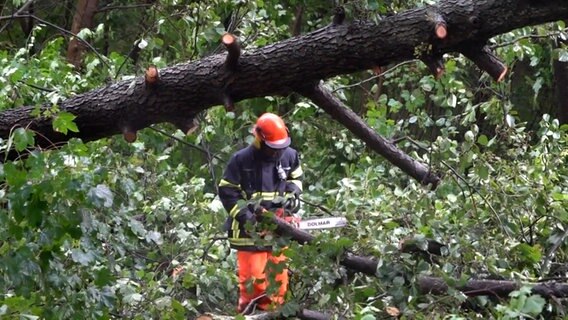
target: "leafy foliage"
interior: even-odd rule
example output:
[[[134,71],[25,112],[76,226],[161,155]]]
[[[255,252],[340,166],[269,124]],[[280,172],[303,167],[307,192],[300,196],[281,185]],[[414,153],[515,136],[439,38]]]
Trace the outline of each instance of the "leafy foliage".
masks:
[[[87,143],[75,139],[57,151],[41,152],[31,150],[36,133],[22,128],[15,129],[8,140],[0,142],[1,150],[32,151],[27,158],[0,164],[0,289],[0,315],[7,318],[184,319],[206,311],[233,314],[237,297],[234,255],[229,250],[221,228],[226,215],[216,195],[216,186],[230,153],[250,142],[250,125],[257,115],[267,110],[284,114],[305,168],[304,218],[326,214],[321,208],[350,219],[348,228],[320,232],[312,246],[283,242],[293,275],[288,301],[281,311],[290,316],[303,307],[364,320],[387,317],[396,308],[407,318],[508,318],[560,316],[565,309],[523,288],[513,293],[507,302],[483,298],[469,299],[454,290],[446,298],[420,294],[415,281],[419,275],[429,274],[449,278],[509,278],[528,281],[565,275],[556,270],[565,263],[568,214],[568,127],[554,118],[552,61],[566,62],[566,50],[550,39],[566,40],[565,25],[560,23],[521,29],[492,39],[499,55],[518,71],[497,85],[460,56],[446,57],[446,73],[439,81],[427,74],[427,68],[415,61],[389,69],[384,76],[367,82],[370,72],[331,78],[326,84],[382,136],[396,140],[402,149],[444,175],[443,183],[434,191],[425,188],[376,155],[311,103],[295,96],[258,98],[240,102],[235,113],[216,106],[200,116],[200,129],[188,137],[166,125],[141,130],[138,141],[129,145],[118,136]],[[94,31],[80,33],[101,52],[87,51],[82,70],[76,70],[64,60],[67,40],[47,25],[37,23],[28,36],[12,24],[0,37],[4,49],[0,50],[0,109],[49,103],[54,107],[45,116],[54,118],[53,129],[66,134],[77,131],[73,116],[56,108],[61,99],[140,73],[149,64],[163,66],[220,52],[219,38],[227,29],[238,35],[247,51],[291,36],[298,8],[303,8],[302,32],[308,32],[329,23],[332,8],[316,0],[248,1],[211,0],[190,2],[162,1],[149,7],[105,11],[97,15]],[[428,3],[424,1],[368,1],[353,1],[345,5],[351,16],[378,19],[383,15]],[[397,249],[403,239],[428,237],[449,244],[445,256],[432,263]],[[353,274],[339,265],[339,257],[348,252],[374,256],[380,261],[376,278]],[[49,17],[58,25],[64,25],[65,13],[49,0],[36,8],[37,14]],[[117,1],[115,5],[130,6],[134,1]],[[10,8],[17,8],[23,1],[12,1]]]

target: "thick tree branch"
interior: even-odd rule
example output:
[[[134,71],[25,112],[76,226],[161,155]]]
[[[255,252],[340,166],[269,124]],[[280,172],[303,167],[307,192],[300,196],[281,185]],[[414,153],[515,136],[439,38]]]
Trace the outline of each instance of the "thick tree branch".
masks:
[[[415,160],[399,149],[393,144],[379,135],[359,118],[351,109],[347,107],[336,97],[332,95],[330,91],[324,88],[321,83],[313,88],[302,90],[301,93],[305,96],[309,98],[317,105],[361,139],[371,148],[408,174],[422,183],[426,185],[431,184],[435,188],[441,179],[431,172],[427,166]]]
[[[206,57],[200,60],[181,64],[160,70],[160,90],[147,90],[143,77],[111,84],[105,87],[71,97],[59,104],[60,109],[74,114],[80,132],[66,135],[53,131],[52,118],[47,117],[37,118],[31,115],[35,107],[29,106],[5,111],[0,114],[0,138],[6,139],[13,127],[28,127],[38,133],[36,141],[39,147],[49,147],[76,137],[89,141],[122,133],[124,126],[135,132],[152,124],[167,122],[176,123],[181,118],[190,118],[210,107],[223,104],[226,96],[230,97],[233,103],[249,98],[274,95],[287,95],[304,87],[306,83],[315,83],[319,80],[422,57],[434,45],[438,54],[468,51],[473,43],[485,43],[491,37],[520,27],[539,24],[568,18],[568,1],[562,0],[532,1],[520,0],[442,0],[434,7],[428,6],[411,10],[385,18],[378,22],[360,22],[333,24],[305,35],[296,37],[241,54],[238,60],[238,71],[234,72],[225,67],[226,53]],[[443,39],[433,35],[431,13],[435,11],[437,19],[445,21],[447,33]],[[31,17],[39,21],[37,17],[29,15],[19,15],[8,19]],[[422,180],[424,172],[416,172]]]
[[[422,60],[427,66],[436,79],[439,79],[443,74],[445,70],[444,63],[443,59],[441,55],[429,55],[424,57],[423,56]]]
[[[503,62],[499,60],[487,46],[477,45],[475,44],[470,47],[466,47],[462,52],[467,58],[471,60],[482,70],[488,73],[495,81],[499,82],[503,80],[508,70],[508,69]]]
[[[327,320],[331,319],[331,317],[323,313],[317,311],[302,309],[294,317],[303,320]],[[248,320],[269,320],[284,319],[280,312],[265,312],[253,315],[247,315],[243,316],[243,319]],[[232,316],[219,315],[209,313],[198,316],[195,320],[232,320],[236,318]]]
[[[553,283],[555,282],[546,283],[532,284],[528,283],[524,284],[520,282],[501,280],[470,280],[465,284],[454,288],[461,291],[466,295],[470,297],[477,296],[481,296],[508,297],[509,293],[520,289],[522,285],[532,286],[532,293],[541,295],[546,298],[555,297],[568,297],[568,284],[564,283]],[[419,277],[419,285],[421,292],[442,295],[447,293],[450,287],[444,279],[431,277]]]

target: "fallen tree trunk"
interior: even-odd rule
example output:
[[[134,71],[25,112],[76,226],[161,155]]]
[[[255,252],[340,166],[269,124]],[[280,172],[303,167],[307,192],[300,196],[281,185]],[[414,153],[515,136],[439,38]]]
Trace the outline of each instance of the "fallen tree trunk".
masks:
[[[294,317],[303,320],[328,320],[332,318],[324,313],[305,309],[301,309]],[[268,320],[283,319],[282,315],[278,312],[265,312],[260,314],[241,316],[246,320]],[[220,315],[209,313],[200,316],[195,319],[198,320],[231,320],[236,318],[234,316]]]
[[[449,52],[462,52],[496,80],[502,79],[508,69],[484,45],[490,37],[521,27],[568,18],[568,2],[561,0],[536,1],[516,0],[444,0],[435,5],[418,8],[385,18],[377,23],[358,21],[344,24],[342,15],[335,16],[331,25],[302,36],[296,37],[241,54],[236,42],[228,37],[222,39],[230,54],[220,54],[159,70],[150,67],[146,76],[111,84],[105,87],[71,97],[59,104],[60,109],[75,114],[79,132],[65,135],[53,130],[51,117],[32,117],[35,106],[29,106],[5,111],[0,114],[0,138],[6,139],[14,127],[26,127],[37,132],[36,143],[39,148],[53,148],[75,136],[87,141],[122,133],[127,141],[134,141],[137,131],[156,123],[171,122],[185,132],[193,128],[193,119],[199,112],[216,105],[225,105],[228,109],[243,99],[305,91],[306,84],[313,86],[323,79],[420,57],[437,76],[443,71],[442,54]],[[427,167],[409,157],[401,160],[395,146],[382,144],[370,145],[375,152],[393,154],[388,160],[422,183],[436,183],[438,178],[430,173]],[[374,131],[367,129],[359,131],[358,136],[365,141],[380,140]],[[340,115],[335,117],[337,121],[354,129],[350,119]],[[23,19],[30,17],[15,15],[9,19]]]
[[[491,296],[504,298],[508,297],[511,292],[518,290],[523,286],[531,286],[533,294],[538,294],[546,298],[557,297],[568,297],[568,283],[559,283],[555,282],[541,283],[537,284],[503,280],[469,280],[466,284],[453,288],[460,291],[467,296],[471,297],[478,296]],[[431,277],[420,277],[419,282],[420,292],[438,295],[442,295],[447,293],[450,287],[444,279]],[[454,280],[456,283],[460,280]]]

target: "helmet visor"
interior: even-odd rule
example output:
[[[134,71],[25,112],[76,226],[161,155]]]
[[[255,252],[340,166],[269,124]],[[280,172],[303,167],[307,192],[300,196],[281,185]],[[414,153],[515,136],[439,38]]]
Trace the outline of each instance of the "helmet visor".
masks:
[[[286,138],[274,141],[272,141],[264,140],[265,144],[269,147],[273,149],[283,149],[287,147],[291,144],[291,139],[288,137],[286,137]]]

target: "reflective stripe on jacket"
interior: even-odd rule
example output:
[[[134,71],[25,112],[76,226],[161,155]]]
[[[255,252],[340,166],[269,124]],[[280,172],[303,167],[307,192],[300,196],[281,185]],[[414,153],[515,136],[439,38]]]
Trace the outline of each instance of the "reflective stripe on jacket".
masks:
[[[236,152],[229,161],[219,185],[219,195],[224,207],[229,214],[227,223],[229,227],[229,239],[231,247],[241,250],[258,251],[271,250],[270,244],[255,244],[254,240],[247,234],[245,226],[248,221],[254,222],[254,214],[245,207],[241,207],[236,203],[240,200],[262,199],[261,206],[270,211],[271,200],[280,195],[280,190],[284,193],[301,193],[302,189],[301,179],[303,174],[297,151],[289,147],[284,150],[280,159],[269,159],[258,149],[253,144]],[[286,175],[286,180],[280,180],[277,169],[280,164]]]

